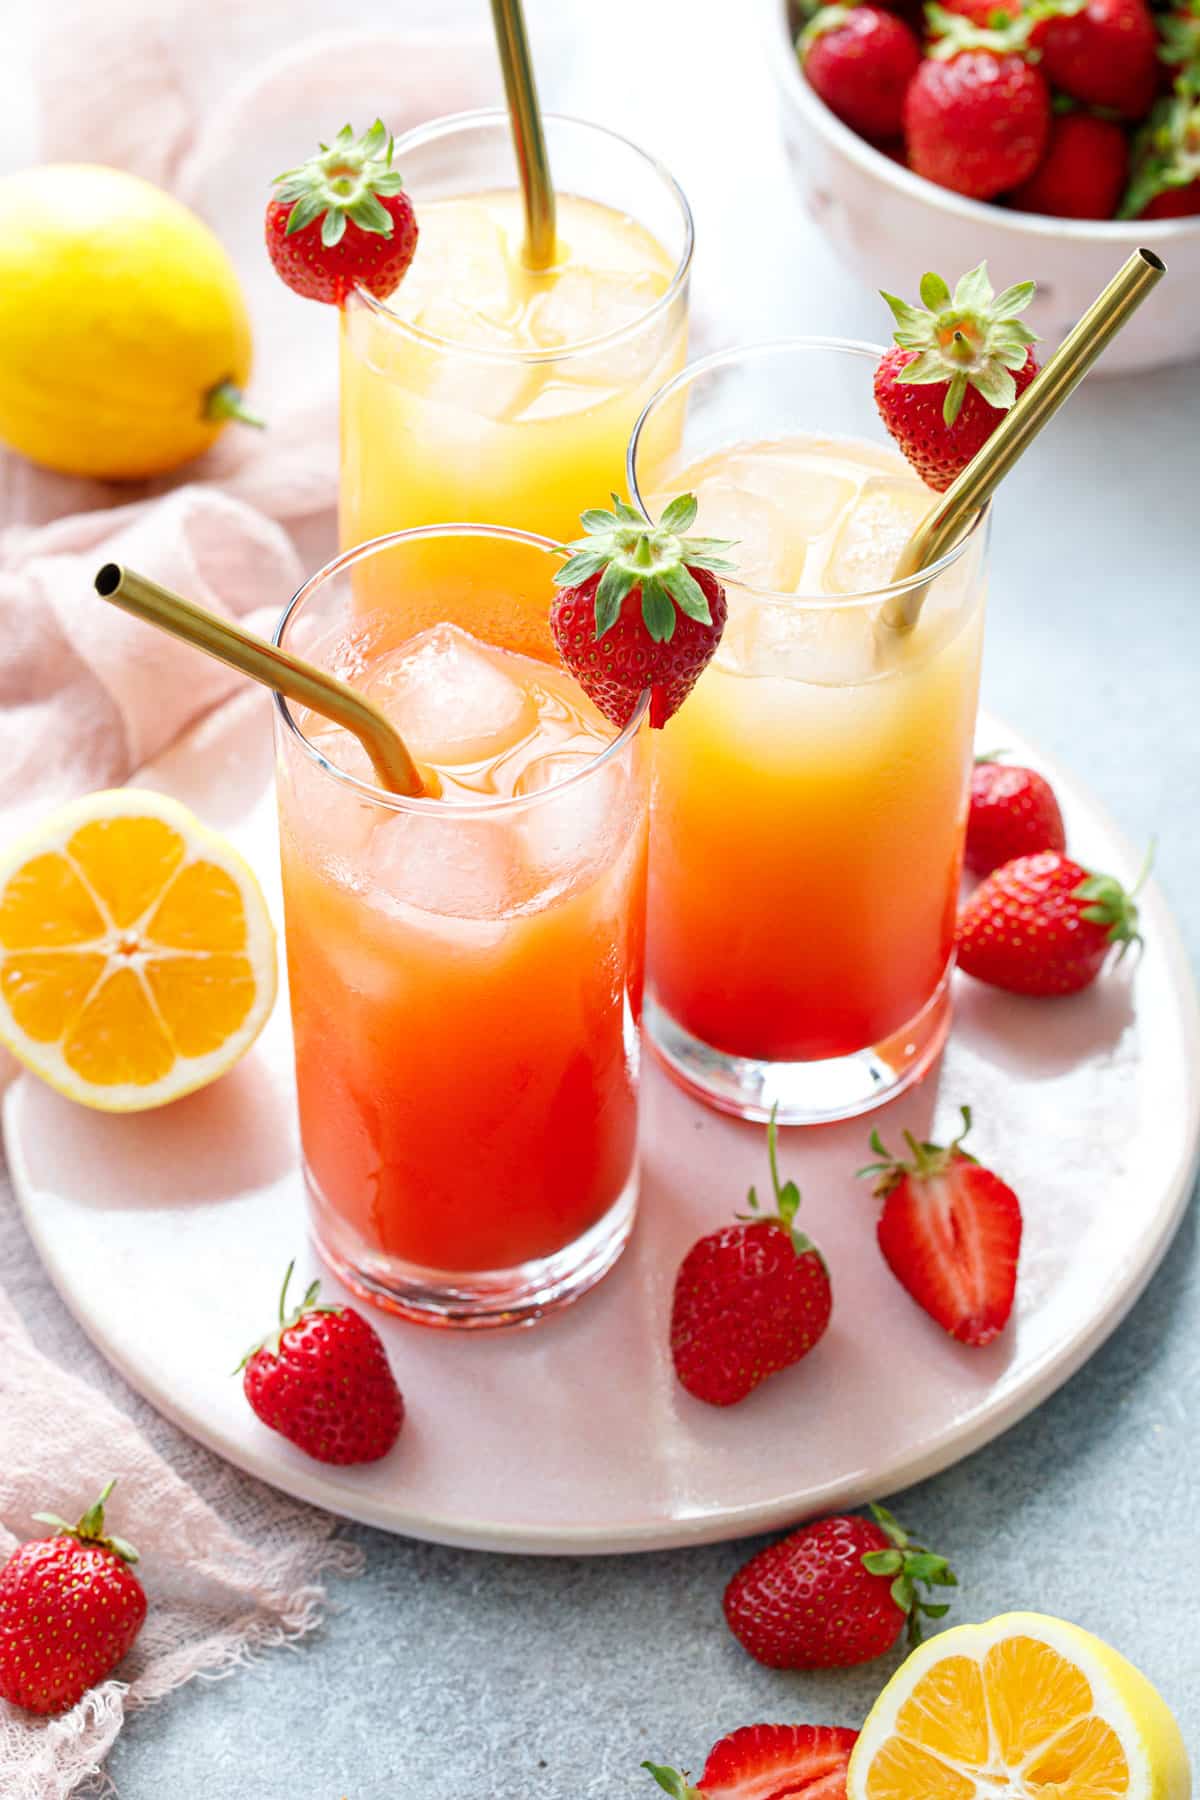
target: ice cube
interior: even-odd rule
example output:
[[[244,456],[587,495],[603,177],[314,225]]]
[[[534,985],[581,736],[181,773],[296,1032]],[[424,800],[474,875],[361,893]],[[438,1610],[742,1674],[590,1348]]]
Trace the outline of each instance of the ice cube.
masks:
[[[867,480],[844,518],[833,545],[824,572],[824,591],[841,594],[874,592],[887,585],[902,548],[933,503],[933,495],[914,478],[874,476]]]
[[[396,726],[415,758],[448,767],[474,764],[502,753],[535,728],[536,710],[528,690],[502,667],[500,653],[491,651],[457,626],[442,624],[418,634],[375,666],[364,690]]]
[[[531,302],[525,325],[532,344],[539,349],[561,349],[619,332],[638,322],[665,290],[665,279],[649,273],[611,272],[583,267],[569,267]]]
[[[372,834],[365,865],[367,898],[386,912],[411,921],[413,912],[453,919],[497,921],[510,912],[518,897],[514,874],[511,825],[505,820],[454,816],[454,807],[447,806],[435,814],[419,807],[379,818]]]
[[[763,604],[755,609],[749,646],[744,658],[745,672],[820,686],[858,685],[874,678],[879,673],[871,612],[861,607],[817,607],[782,600]]]
[[[667,288],[665,277],[647,272],[612,272],[574,266],[563,271],[551,286],[531,301],[524,326],[530,343],[539,350],[560,350],[626,332],[619,340],[570,356],[561,368],[572,389],[617,388],[647,379],[667,350],[678,321],[666,313],[634,330]],[[566,411],[563,394],[548,398],[539,393],[527,399],[523,416],[551,416],[553,408]]]
[[[734,540],[734,547],[726,554],[737,570],[735,580],[773,591],[790,591],[795,586],[807,547],[803,541],[797,547],[791,543],[785,517],[770,500],[750,491],[721,474],[703,478],[694,488],[699,510],[693,533],[699,535]],[[653,517],[658,518],[667,497],[655,496],[649,506]]]
[[[462,419],[506,423],[516,418],[538,385],[536,371],[520,357],[520,347],[512,334],[470,304],[451,295],[433,298],[414,321],[440,341],[414,347],[407,361],[402,379],[407,387],[418,389],[426,401]],[[480,354],[489,349],[500,354]]]
[[[618,761],[594,769],[589,778],[555,792],[553,786],[566,778],[563,772],[546,766],[555,762],[553,754],[528,765],[517,786],[525,793],[540,792],[544,797],[525,811],[519,826],[531,875],[543,901],[592,876],[612,854],[628,828],[631,793],[628,777]],[[594,759],[580,758],[584,764]]]
[[[485,207],[455,201],[445,205],[434,203],[422,207],[417,249],[405,278],[388,304],[390,308],[412,322],[421,323],[421,314],[457,302],[498,327],[512,322],[515,307],[513,250],[504,231]]]
[[[581,772],[594,760],[595,752],[560,749],[536,758],[525,766],[514,783],[513,793],[518,796],[527,796],[560,784]]]
[[[823,468],[816,459],[781,448],[776,452],[765,451],[730,457],[722,472],[740,488],[767,500],[779,510],[789,533],[808,543],[828,532],[856,493],[856,482]]]

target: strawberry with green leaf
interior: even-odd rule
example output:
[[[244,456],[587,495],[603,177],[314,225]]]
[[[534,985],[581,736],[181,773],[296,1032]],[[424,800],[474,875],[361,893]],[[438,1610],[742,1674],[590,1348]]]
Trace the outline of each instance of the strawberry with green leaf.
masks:
[[[601,712],[620,728],[630,720],[643,693],[650,691],[650,725],[660,729],[682,704],[719,644],[728,611],[720,576],[735,572],[723,553],[732,546],[724,540],[687,537],[699,509],[695,497],[687,493],[671,501],[656,525],[614,494],[612,511],[591,508],[581,516],[585,535],[562,548],[568,559],[554,577],[559,590],[551,606],[550,625],[562,661]]]
[[[132,1567],[139,1557],[131,1545],[105,1529],[105,1508],[116,1482],[111,1480],[74,1526],[51,1512],[33,1516],[53,1529],[50,1536],[20,1544],[0,1570],[0,1699],[37,1714],[58,1714],[76,1705],[90,1689],[103,1681],[130,1651],[142,1627],[147,1609],[146,1595]]]
[[[392,167],[393,138],[378,118],[367,133],[356,139],[351,125],[344,126],[330,145],[322,144],[318,153],[276,179],[276,191],[266,208],[265,235],[270,260],[285,283],[301,296],[339,306],[357,285],[384,299],[394,290],[412,262],[419,234],[411,201],[403,191],[402,175]]]
[[[871,1505],[869,1519],[856,1514],[836,1515],[807,1525],[756,1553],[733,1577],[724,1592],[724,1612],[729,1629],[751,1656],[772,1669],[807,1669],[855,1666],[887,1653],[905,1632],[910,1647],[922,1641],[922,1619],[941,1619],[949,1609],[947,1603],[930,1597],[927,1590],[957,1586],[957,1580],[944,1557],[917,1544],[884,1506]]]
[[[774,1111],[767,1129],[767,1150],[775,1204],[774,1213],[761,1213],[755,1188],[748,1193],[749,1214],[699,1239],[684,1257],[675,1281],[670,1332],[672,1357],[679,1382],[694,1397],[717,1407],[743,1401],[762,1381],[806,1357],[826,1332],[832,1312],[832,1289],[828,1268],[819,1249],[797,1224],[801,1193],[794,1179],[781,1183],[777,1158],[777,1130]]]
[[[969,463],[1039,369],[1031,346],[1037,338],[1019,319],[1036,292],[1033,281],[1020,282],[995,295],[984,262],[958,280],[953,295],[943,277],[931,272],[921,278],[921,308],[886,292],[882,293],[896,320],[895,347],[881,358],[874,377],[874,397],[884,424],[918,474],[932,489],[944,491]]]

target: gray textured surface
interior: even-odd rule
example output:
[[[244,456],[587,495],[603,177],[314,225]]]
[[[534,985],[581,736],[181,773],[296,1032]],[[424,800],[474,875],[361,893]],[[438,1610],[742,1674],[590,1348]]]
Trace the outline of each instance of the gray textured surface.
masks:
[[[654,1792],[636,1766],[646,1754],[698,1767],[711,1740],[733,1725],[771,1716],[857,1723],[891,1664],[830,1678],[775,1676],[746,1660],[720,1623],[720,1591],[746,1546],[590,1562],[487,1558],[361,1533],[368,1573],[343,1589],[327,1626],[304,1646],[215,1686],[195,1684],[128,1724],[109,1763],[123,1799],[456,1800],[463,1795],[611,1800]],[[1007,488],[995,523],[992,623],[985,678],[986,702],[1084,775],[1134,841],[1160,830],[1159,875],[1178,911],[1194,960],[1200,952],[1200,850],[1194,825],[1200,743],[1194,696],[1200,653],[1197,604],[1200,372],[1195,366],[1138,381],[1091,383]],[[1194,1218],[1189,1219],[1155,1282],[1120,1333],[1061,1394],[995,1445],[896,1504],[959,1564],[964,1617],[1026,1604],[1079,1619],[1137,1659],[1172,1702],[1200,1761],[1200,1660],[1194,1542],[1200,1487],[1200,1298]],[[729,24],[739,10],[715,0],[624,0],[604,9],[564,0],[577,32],[574,69],[547,84],[551,104],[604,118],[663,154],[687,187],[698,213],[697,309],[707,346],[808,329],[879,336],[880,305],[848,288],[795,208],[775,136],[774,101],[753,37]],[[669,82],[662,65],[670,45],[680,76]]]

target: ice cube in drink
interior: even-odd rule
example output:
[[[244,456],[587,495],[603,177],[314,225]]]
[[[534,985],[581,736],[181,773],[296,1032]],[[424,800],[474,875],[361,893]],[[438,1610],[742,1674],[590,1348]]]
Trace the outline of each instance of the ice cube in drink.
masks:
[[[515,526],[565,541],[577,533],[579,512],[624,483],[624,444],[641,407],[684,360],[686,295],[675,281],[677,262],[648,228],[624,212],[565,191],[558,194],[558,256],[549,270],[533,271],[523,262],[524,211],[517,189],[497,189],[448,198],[416,198],[419,242],[407,275],[384,306],[353,295],[343,310],[341,530],[347,544],[399,529],[454,518]]]

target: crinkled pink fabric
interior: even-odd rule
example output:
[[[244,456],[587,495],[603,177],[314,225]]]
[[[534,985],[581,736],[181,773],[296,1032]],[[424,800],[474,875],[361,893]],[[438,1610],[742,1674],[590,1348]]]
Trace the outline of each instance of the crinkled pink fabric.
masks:
[[[315,0],[205,0],[203,5],[148,9],[140,0],[57,0],[35,63],[43,123],[37,159],[112,162],[168,186],[212,223],[240,265],[259,349],[250,398],[270,424],[263,434],[235,427],[180,479],[120,487],[57,476],[0,451],[0,828],[6,836],[54,804],[88,789],[121,781],[233,688],[239,677],[98,601],[91,578],[105,560],[123,561],[212,607],[266,628],[306,572],[332,550],[336,460],[336,316],[287,294],[270,273],[260,240],[268,180],[349,118],[361,129],[378,113],[398,132],[439,114],[496,102],[499,85],[484,37],[385,28],[409,8],[355,8],[362,29],[328,29],[339,11]],[[0,1796],[52,1800],[103,1782],[102,1763],[128,1709],[158,1698],[195,1674],[223,1675],[261,1649],[297,1639],[320,1619],[323,1571],[353,1567],[354,1551],[330,1541],[334,1521],[243,1478],[159,1420],[87,1347],[46,1283],[0,1177],[0,1559],[37,1528],[30,1515],[41,1508],[75,1516],[113,1474],[112,1528],[138,1545],[151,1608],[138,1645],[119,1673],[62,1718],[40,1722],[0,1702]]]

